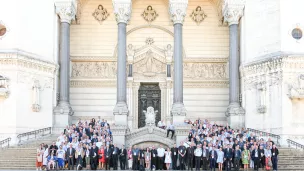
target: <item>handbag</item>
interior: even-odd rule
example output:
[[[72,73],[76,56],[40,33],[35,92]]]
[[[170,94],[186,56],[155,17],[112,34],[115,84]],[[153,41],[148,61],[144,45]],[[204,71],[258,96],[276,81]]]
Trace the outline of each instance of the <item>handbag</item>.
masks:
[[[272,167],[272,162],[269,158],[268,161],[268,163],[267,163],[269,167]]]
[[[102,159],[102,155],[99,155],[98,158],[101,159]]]

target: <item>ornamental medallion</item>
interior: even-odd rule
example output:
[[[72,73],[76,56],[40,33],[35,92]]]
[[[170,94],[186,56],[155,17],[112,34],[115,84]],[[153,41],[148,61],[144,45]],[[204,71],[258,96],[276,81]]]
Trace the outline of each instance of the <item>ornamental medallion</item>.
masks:
[[[201,8],[200,6],[196,6],[198,7],[194,10],[193,11],[191,15],[190,16],[193,20],[193,21],[197,23],[198,26],[207,16]]]
[[[105,8],[101,5],[100,4],[96,10],[95,8],[95,10],[92,14],[95,19],[101,24],[105,19],[106,21],[106,19],[109,15],[109,14]]]
[[[150,24],[151,22],[155,20],[158,15],[154,9],[153,10],[152,6],[149,5],[144,11],[142,14],[143,18]]]

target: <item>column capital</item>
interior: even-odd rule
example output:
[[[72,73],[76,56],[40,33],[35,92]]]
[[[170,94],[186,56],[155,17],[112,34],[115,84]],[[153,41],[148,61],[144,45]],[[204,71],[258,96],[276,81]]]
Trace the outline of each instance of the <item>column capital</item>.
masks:
[[[56,12],[60,17],[61,22],[66,22],[70,24],[73,19],[74,21],[76,13],[77,9],[76,10],[77,6],[75,4],[74,0],[61,0],[63,1],[59,1],[55,2],[55,6]]]
[[[224,17],[224,21],[227,22],[228,22],[229,26],[233,24],[239,24],[239,20],[243,15],[243,13],[245,5],[245,0],[225,0],[222,9],[222,13]]]
[[[177,24],[178,23],[183,24],[187,9],[188,4],[188,0],[169,0],[169,13],[170,17],[173,22],[173,24]]]
[[[112,0],[113,8],[114,9],[114,13],[117,23],[125,23],[127,24],[131,17],[132,9],[132,1],[130,0]]]

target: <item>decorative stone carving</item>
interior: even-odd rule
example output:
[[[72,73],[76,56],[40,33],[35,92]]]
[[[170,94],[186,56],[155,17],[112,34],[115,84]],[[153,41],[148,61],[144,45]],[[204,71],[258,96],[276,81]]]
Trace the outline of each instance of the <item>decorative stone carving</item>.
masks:
[[[225,112],[226,117],[228,117],[236,115],[245,115],[245,111],[242,107],[241,108],[239,104],[235,103],[231,103],[228,107],[226,113]]]
[[[290,83],[288,87],[288,93],[289,91],[288,95],[291,99],[294,98],[304,98],[304,74],[299,74],[294,81],[295,82]]]
[[[184,74],[183,74],[185,79],[202,79],[206,80],[211,79],[226,79],[228,78],[226,72],[227,63],[185,63],[183,64],[184,70]]]
[[[103,21],[107,19],[106,18],[110,15],[109,14],[105,8],[101,5],[98,5],[97,9],[95,9],[95,10],[92,14],[95,19],[96,19],[101,25]]]
[[[167,60],[167,62],[171,62],[173,57],[173,52],[172,45],[170,44],[168,44],[165,50],[165,56]]]
[[[32,111],[35,112],[39,112],[41,108],[40,103],[40,89],[41,89],[40,85],[39,80],[35,80],[32,88],[33,95],[32,100]]]
[[[55,2],[56,12],[60,17],[61,22],[66,22],[70,24],[72,20],[75,20],[76,10],[76,9],[75,5],[73,1],[63,1],[61,2]]]
[[[225,0],[222,10],[223,16],[224,16],[224,20],[226,23],[227,21],[229,25],[236,24],[240,23],[239,22],[239,19],[243,16],[243,12],[245,5],[245,0]]]
[[[195,10],[194,9],[190,16],[193,20],[193,21],[197,23],[198,26],[207,16],[201,8],[201,6],[197,6]]]
[[[188,0],[169,0],[169,12],[171,19],[173,22],[173,24],[177,24],[178,23],[183,24],[185,16],[186,16],[186,12],[188,4]]]
[[[9,87],[8,80],[9,82],[8,78],[5,77],[0,75],[0,99],[4,99],[8,98],[9,94]]]
[[[131,44],[128,45],[127,54],[128,58],[132,58],[132,60],[135,54],[135,51],[133,45]]]
[[[116,78],[117,67],[116,62],[73,62],[72,65],[72,78],[85,78],[83,77],[90,78]]]
[[[154,108],[150,106],[150,107],[147,108],[147,111],[144,110],[143,112],[145,115],[145,119],[146,117],[145,122],[146,126],[155,126],[155,120],[156,114],[154,113],[159,111],[154,111]]]
[[[145,42],[146,42],[146,45],[152,45],[154,42],[153,38],[148,37]]]
[[[115,0],[111,1],[113,2],[114,13],[117,23],[128,23],[129,19],[130,21],[132,10],[132,1],[130,0]]]
[[[158,15],[154,9],[153,9],[151,5],[147,6],[147,7],[142,14],[143,18],[150,24],[151,24],[151,22],[155,20]]]

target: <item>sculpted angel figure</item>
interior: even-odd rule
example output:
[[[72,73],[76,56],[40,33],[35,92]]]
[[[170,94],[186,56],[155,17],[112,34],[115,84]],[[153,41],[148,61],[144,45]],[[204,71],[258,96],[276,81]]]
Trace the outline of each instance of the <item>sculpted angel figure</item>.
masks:
[[[157,115],[154,113],[159,111],[154,111],[154,108],[150,106],[150,107],[147,108],[147,111],[144,110],[143,112],[145,115],[146,120],[145,118],[146,127],[147,126],[155,126],[155,116]]]
[[[198,7],[194,10],[193,11],[191,15],[189,16],[198,24],[200,24],[207,16],[201,8],[200,6],[196,6]]]
[[[154,9],[153,10],[152,6],[149,5],[144,11],[142,14],[143,18],[150,23],[155,20],[155,19],[158,15]]]
[[[103,21],[109,16],[109,14],[105,8],[101,5],[99,5],[97,9],[96,8],[92,15],[96,18],[95,19],[101,23]]]

